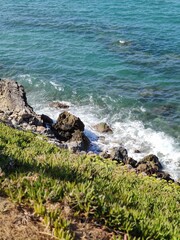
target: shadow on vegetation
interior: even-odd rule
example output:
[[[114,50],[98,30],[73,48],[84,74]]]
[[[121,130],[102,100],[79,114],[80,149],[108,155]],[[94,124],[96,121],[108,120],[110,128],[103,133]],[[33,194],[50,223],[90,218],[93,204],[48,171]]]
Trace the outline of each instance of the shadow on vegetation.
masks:
[[[76,183],[85,181],[83,175],[79,173],[76,169],[71,166],[67,165],[63,166],[52,166],[48,163],[42,162],[44,163],[39,163],[34,159],[31,163],[25,162],[21,162],[23,161],[14,158],[9,155],[3,154],[0,153],[0,167],[5,174],[6,178],[7,177],[12,174],[23,173],[21,174],[36,173],[41,174],[51,178],[63,181],[76,182]]]

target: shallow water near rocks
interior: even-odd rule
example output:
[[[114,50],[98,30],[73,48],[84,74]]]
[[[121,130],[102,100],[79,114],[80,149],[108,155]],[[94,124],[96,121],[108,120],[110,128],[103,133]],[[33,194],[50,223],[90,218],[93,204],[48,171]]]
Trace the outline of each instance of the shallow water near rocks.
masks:
[[[92,149],[97,152],[101,149],[107,150],[111,147],[121,144],[127,148],[129,155],[138,160],[149,153],[153,153],[157,155],[165,168],[176,178],[180,178],[180,65],[179,17],[180,7],[179,0],[157,1],[153,3],[142,0],[134,1],[98,1],[85,2],[81,0],[75,1],[44,1],[40,0],[30,1],[0,1],[1,7],[0,30],[0,68],[1,78],[6,77],[14,79],[23,84],[27,92],[28,101],[37,112],[47,114],[56,119],[59,114],[59,110],[48,107],[50,101],[63,101],[71,105],[69,111],[81,118],[86,125],[86,133],[93,142]],[[106,121],[113,130],[113,134],[104,134],[105,139],[99,138],[102,134],[96,133],[92,127],[96,123]],[[133,153],[137,148],[141,153]]]

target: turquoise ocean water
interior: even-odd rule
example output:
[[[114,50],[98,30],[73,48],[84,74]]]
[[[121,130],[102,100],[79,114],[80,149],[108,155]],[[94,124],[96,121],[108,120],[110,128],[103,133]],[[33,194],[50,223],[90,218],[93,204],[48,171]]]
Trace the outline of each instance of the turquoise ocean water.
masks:
[[[86,1],[80,0],[73,1],[57,0],[16,0],[0,1],[0,78],[13,78],[23,84],[27,92],[28,100],[37,112],[48,114],[55,119],[60,112],[48,107],[49,102],[57,100],[66,102],[70,104],[70,111],[81,118],[86,123],[86,133],[93,142],[92,149],[98,151],[99,148],[107,150],[111,147],[121,144],[127,148],[129,155],[138,160],[145,155],[153,153],[159,157],[165,168],[176,178],[180,177],[180,4],[179,0],[121,0]],[[102,121],[107,121],[113,129],[113,135],[105,135],[105,139],[98,138],[98,134],[93,130],[92,125]],[[141,154],[134,153],[134,149],[139,149]]]

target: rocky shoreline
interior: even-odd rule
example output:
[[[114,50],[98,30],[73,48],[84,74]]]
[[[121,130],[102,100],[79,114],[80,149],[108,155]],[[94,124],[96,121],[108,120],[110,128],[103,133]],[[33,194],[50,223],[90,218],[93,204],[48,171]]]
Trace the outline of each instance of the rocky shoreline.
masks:
[[[85,126],[81,119],[67,111],[68,106],[59,102],[50,103],[50,107],[58,109],[64,110],[55,122],[48,116],[44,114],[40,115],[34,112],[33,108],[28,104],[25,91],[23,86],[12,80],[6,79],[0,79],[0,121],[14,128],[22,130],[29,131],[47,136],[49,142],[53,143],[62,148],[66,148],[75,153],[94,154],[93,152],[89,151],[91,144],[91,142],[84,132]],[[119,164],[125,165],[128,170],[136,173],[150,176],[153,175],[158,178],[174,181],[168,173],[164,172],[161,164],[157,156],[151,154],[145,157],[138,162],[129,156],[127,151],[122,145],[108,150],[107,152],[101,152],[100,155],[104,158],[109,158],[115,161]],[[93,126],[95,130],[101,133],[105,133],[112,134],[112,129],[105,123],[101,123]]]

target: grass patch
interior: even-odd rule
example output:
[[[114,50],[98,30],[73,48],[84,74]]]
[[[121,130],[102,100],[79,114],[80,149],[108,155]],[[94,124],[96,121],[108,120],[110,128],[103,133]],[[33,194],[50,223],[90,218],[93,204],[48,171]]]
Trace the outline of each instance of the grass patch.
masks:
[[[106,226],[115,232],[127,233],[128,239],[149,239],[160,240],[167,239],[176,240],[180,239],[180,187],[176,184],[162,180],[158,180],[152,177],[145,177],[127,172],[124,168],[109,160],[104,160],[98,156],[78,155],[72,154],[65,150],[60,149],[53,145],[46,142],[45,138],[29,132],[25,132],[12,129],[0,123],[0,166],[2,170],[0,174],[0,186],[1,194],[6,194],[10,199],[19,204],[33,208],[35,213],[43,218],[46,223],[57,238],[67,240],[76,238],[71,228],[71,219],[66,217],[63,212],[63,206],[67,203],[71,210],[71,214],[75,218],[81,216]],[[121,234],[117,237],[115,233],[113,239],[122,239]]]

